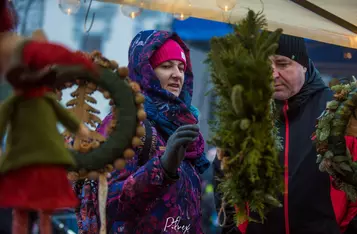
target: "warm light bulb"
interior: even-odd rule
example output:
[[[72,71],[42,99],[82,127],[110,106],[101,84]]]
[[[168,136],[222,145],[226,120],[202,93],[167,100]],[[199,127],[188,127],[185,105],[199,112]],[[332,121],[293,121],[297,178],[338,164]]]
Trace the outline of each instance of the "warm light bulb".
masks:
[[[125,5],[121,5],[121,10],[122,14],[132,19],[133,19],[139,16],[142,12],[142,8],[137,7],[133,6]]]
[[[187,19],[192,16],[192,11],[191,7],[192,7],[190,0],[176,0],[175,7],[176,12],[174,13],[173,14],[174,18],[179,19],[177,20],[182,20],[182,21]]]
[[[236,6],[237,2],[237,0],[216,0],[216,2],[217,6],[223,10],[225,12],[227,12],[231,10]]]
[[[80,0],[59,0],[58,3],[58,5],[61,11],[66,14],[69,15],[76,14],[80,8],[81,2]]]
[[[148,8],[150,4],[150,0],[138,0],[140,4],[139,4],[141,8]]]
[[[176,13],[172,15],[175,17],[173,18],[175,18],[182,21],[187,19],[191,16],[183,13]]]

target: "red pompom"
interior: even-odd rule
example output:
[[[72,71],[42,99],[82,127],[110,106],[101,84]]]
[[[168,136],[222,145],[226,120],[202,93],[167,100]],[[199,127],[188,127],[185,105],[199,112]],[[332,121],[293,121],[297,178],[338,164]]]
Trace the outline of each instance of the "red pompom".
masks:
[[[0,33],[11,31],[15,29],[17,25],[17,16],[14,8],[11,2],[8,1],[10,0],[0,0]]]

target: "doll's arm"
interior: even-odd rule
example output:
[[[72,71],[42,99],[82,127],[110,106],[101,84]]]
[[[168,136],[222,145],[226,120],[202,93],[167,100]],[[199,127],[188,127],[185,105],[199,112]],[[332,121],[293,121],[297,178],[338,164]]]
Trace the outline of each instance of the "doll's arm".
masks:
[[[55,112],[60,123],[64,125],[63,126],[71,132],[74,133],[78,133],[78,132],[80,129],[81,124],[80,120],[76,118],[74,114],[73,114],[61,105],[56,99],[54,94],[47,94],[46,97],[47,99],[51,104]]]
[[[1,148],[5,134],[7,126],[8,118],[8,105],[5,104],[7,103],[2,103],[0,107],[0,150]]]

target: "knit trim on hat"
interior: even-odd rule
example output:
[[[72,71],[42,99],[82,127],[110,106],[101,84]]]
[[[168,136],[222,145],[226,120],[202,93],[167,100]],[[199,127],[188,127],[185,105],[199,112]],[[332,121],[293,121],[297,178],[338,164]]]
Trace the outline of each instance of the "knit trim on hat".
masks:
[[[185,70],[186,68],[186,63],[187,65],[186,56],[184,52],[184,51],[180,45],[175,41],[171,39],[169,39],[156,51],[155,52],[150,59],[151,66],[155,69],[157,67],[161,64],[167,61],[174,60],[181,61],[185,66]]]
[[[295,61],[304,67],[308,67],[309,61],[308,63],[309,59],[308,55],[304,38],[297,37],[283,34],[285,35],[281,35],[281,36],[279,40],[279,46],[276,52],[277,55],[281,55],[291,59]]]

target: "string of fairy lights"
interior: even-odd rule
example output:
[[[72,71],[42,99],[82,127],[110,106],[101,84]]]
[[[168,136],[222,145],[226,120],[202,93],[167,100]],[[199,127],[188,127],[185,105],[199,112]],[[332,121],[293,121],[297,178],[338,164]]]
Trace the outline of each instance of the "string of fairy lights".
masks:
[[[121,5],[121,10],[122,14],[128,17],[133,19],[139,16],[142,12],[144,8],[149,8],[150,4],[159,0],[131,0],[131,5]],[[68,15],[72,15],[77,13],[82,5],[89,1],[89,9],[93,0],[58,0],[58,5],[62,12]],[[176,13],[173,13],[173,16],[177,19],[181,20],[185,20],[192,16],[191,8],[191,0],[175,0],[176,4],[182,6],[188,6],[186,7],[179,7]],[[227,12],[231,11],[237,4],[238,0],[216,0],[217,7],[223,10],[221,11]]]

